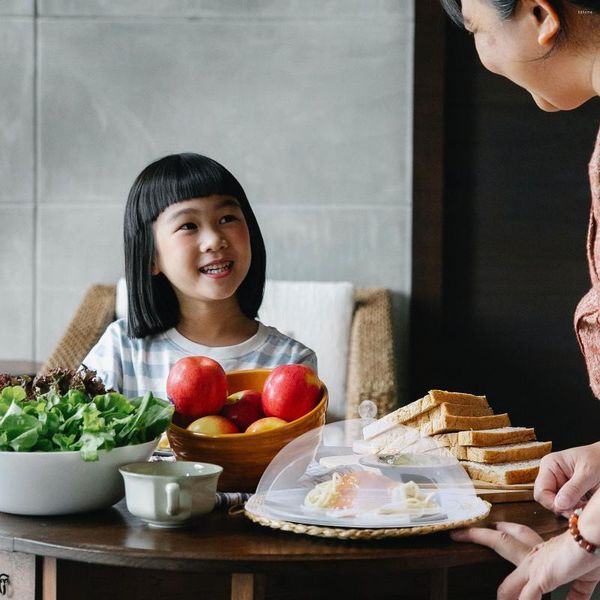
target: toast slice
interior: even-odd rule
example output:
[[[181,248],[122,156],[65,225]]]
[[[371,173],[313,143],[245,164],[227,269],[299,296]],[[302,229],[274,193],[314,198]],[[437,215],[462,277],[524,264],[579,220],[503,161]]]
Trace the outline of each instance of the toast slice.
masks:
[[[443,403],[424,414],[405,423],[405,425],[418,428],[422,436],[429,436],[440,433],[451,432],[473,429],[485,429],[510,426],[510,421],[506,413],[498,415],[491,414],[491,408],[485,407],[466,406]]]
[[[460,432],[447,432],[449,433],[435,434],[431,437],[443,447],[451,448],[454,447],[459,446],[458,437]]]
[[[534,441],[522,443],[485,447],[480,447],[458,446],[454,447],[463,451],[458,458],[464,459],[475,462],[488,464],[505,463],[513,461],[523,461],[541,458],[552,451],[552,442],[542,442]]]
[[[455,446],[449,446],[445,448],[451,453],[451,455],[460,460],[467,460],[468,456],[467,455],[467,447],[463,446],[453,445]]]
[[[454,416],[461,416],[470,417],[492,415],[493,411],[489,406],[483,407],[443,403],[432,408],[426,412],[404,423],[404,425],[412,427],[419,427],[431,421],[437,414],[448,414]]]
[[[449,403],[457,405],[480,407],[490,407],[485,396],[478,396],[465,393],[451,392],[440,390],[431,390],[427,395],[388,414],[363,428],[363,438],[367,440],[372,438],[390,429],[396,425],[405,423],[413,419],[435,407],[443,403]],[[492,414],[490,408],[488,414]]]
[[[534,459],[532,460],[497,464],[491,465],[468,461],[461,461],[461,464],[465,469],[471,478],[474,479],[496,484],[509,485],[523,483],[530,483],[534,481],[539,471],[540,459]]]
[[[536,439],[535,431],[533,428],[521,427],[502,427],[497,428],[473,431],[462,431],[457,434],[457,444],[463,446],[492,446],[517,443],[531,441]]]
[[[420,432],[416,429],[401,425],[397,425],[392,428],[368,440],[363,439],[354,441],[352,450],[358,454],[391,454],[410,451],[415,452],[422,445],[418,443],[422,438]],[[430,446],[434,446],[433,442],[429,441]]]

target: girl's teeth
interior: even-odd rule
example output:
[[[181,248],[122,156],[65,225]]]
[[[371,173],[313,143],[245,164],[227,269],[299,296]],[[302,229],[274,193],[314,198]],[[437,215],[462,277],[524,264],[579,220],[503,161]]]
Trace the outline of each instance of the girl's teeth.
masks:
[[[231,265],[231,263],[224,263],[223,265],[217,266],[206,267],[200,270],[204,273],[211,274],[219,274],[224,272],[230,269]]]

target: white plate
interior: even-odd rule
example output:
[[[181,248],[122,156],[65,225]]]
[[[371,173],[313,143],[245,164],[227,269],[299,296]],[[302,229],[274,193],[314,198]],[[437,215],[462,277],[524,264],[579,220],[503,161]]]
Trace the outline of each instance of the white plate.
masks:
[[[252,496],[245,506],[246,511],[255,516],[264,518],[318,526],[378,529],[379,528],[406,528],[430,525],[449,524],[483,516],[490,510],[488,504],[476,496],[462,493],[453,494],[446,492],[440,496],[440,507],[421,516],[411,517],[408,513],[388,515],[377,514],[376,509],[357,514],[343,516],[345,512],[323,509],[306,508],[303,504],[307,491],[306,487],[296,489],[269,493],[267,498],[260,493]]]

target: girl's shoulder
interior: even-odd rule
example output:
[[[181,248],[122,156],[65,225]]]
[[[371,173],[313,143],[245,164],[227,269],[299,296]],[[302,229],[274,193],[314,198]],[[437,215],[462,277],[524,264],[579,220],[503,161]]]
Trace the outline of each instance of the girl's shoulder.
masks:
[[[302,344],[293,337],[294,333],[290,331],[285,333],[272,326],[265,325],[261,321],[259,326],[262,330],[264,334],[265,339],[271,338],[274,340],[278,340],[287,343]]]
[[[286,346],[294,349],[299,352],[313,352],[310,348],[298,340],[293,337],[295,332],[282,332],[274,327],[265,325],[261,323],[261,328],[263,328],[265,343],[280,346]]]
[[[315,352],[303,343],[293,337],[293,332],[284,333],[274,327],[261,325],[265,330],[266,338],[263,350],[263,354],[269,355],[273,360],[275,364],[290,364],[292,363],[305,364],[317,372],[317,358]]]

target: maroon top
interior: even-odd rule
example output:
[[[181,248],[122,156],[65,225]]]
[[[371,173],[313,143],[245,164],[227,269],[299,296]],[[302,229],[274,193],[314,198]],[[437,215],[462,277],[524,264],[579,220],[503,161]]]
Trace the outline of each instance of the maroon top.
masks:
[[[598,224],[600,220],[600,130],[589,166],[589,170],[592,199],[587,246],[589,268],[592,286],[590,290],[582,299],[576,309],[574,322],[578,341],[586,362],[590,381],[590,385],[595,396],[600,399],[600,235],[598,229]]]

